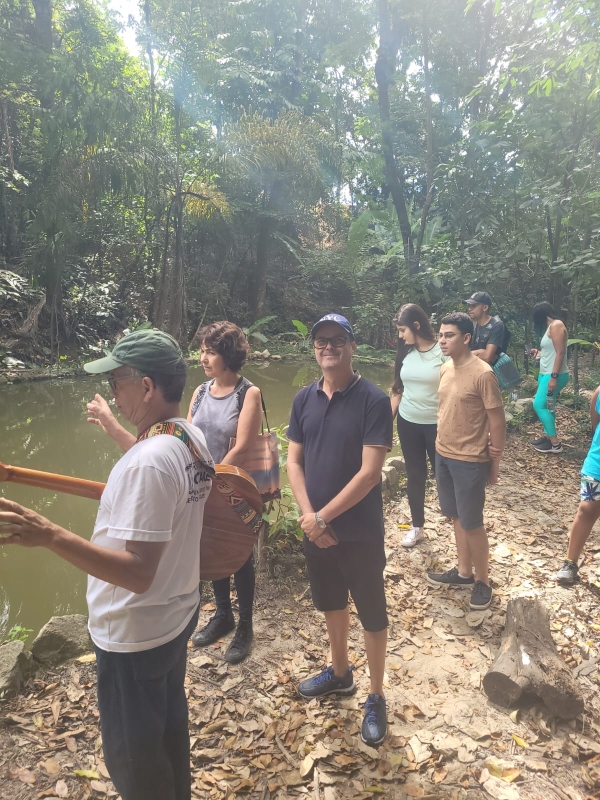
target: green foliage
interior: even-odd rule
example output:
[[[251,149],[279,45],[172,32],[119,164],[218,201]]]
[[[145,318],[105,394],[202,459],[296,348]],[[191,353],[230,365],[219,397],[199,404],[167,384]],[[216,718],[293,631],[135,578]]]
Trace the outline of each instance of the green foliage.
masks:
[[[308,336],[309,331],[307,326],[299,320],[293,319],[292,323],[300,335],[304,337]]]
[[[25,642],[33,632],[33,630],[25,627],[15,623],[7,633],[7,639],[9,642],[16,641],[20,641]]]
[[[566,318],[573,341],[594,342],[600,337],[600,162],[598,158],[600,5],[592,0],[537,0],[533,3],[412,0],[290,3],[148,0],[137,28],[140,52],[128,53],[105,6],[55,0],[45,21],[39,4],[4,3],[0,15],[0,334],[22,358],[59,360],[67,348],[98,348],[122,331],[147,322],[171,331],[183,342],[191,341],[199,325],[226,317],[244,326],[255,343],[285,342],[296,352],[309,350],[309,325],[326,311],[340,310],[352,319],[359,343],[392,352],[390,320],[400,303],[419,302],[437,320],[475,290],[485,288],[513,333],[511,352],[517,359],[526,344],[533,344],[529,311],[538,300],[549,299]],[[390,150],[398,184],[392,182],[383,143]],[[387,70],[387,99],[380,95],[382,70]]]
[[[258,320],[248,327],[241,328],[247,337],[252,337],[265,344],[268,342],[268,337],[257,329],[278,318],[276,315],[269,315]]]
[[[270,544],[282,548],[292,540],[294,542],[301,541],[303,534],[298,522],[300,511],[297,503],[289,486],[283,486],[281,490],[281,499],[274,501],[274,511],[268,516],[269,524],[268,535]],[[280,470],[285,473],[289,443],[286,435],[288,427],[286,423],[274,429],[277,434],[279,454]]]

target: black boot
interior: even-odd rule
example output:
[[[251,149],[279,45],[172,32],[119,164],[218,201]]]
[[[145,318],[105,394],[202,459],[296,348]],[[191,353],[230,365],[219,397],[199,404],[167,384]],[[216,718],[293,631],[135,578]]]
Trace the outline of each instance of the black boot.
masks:
[[[194,646],[207,646],[218,640],[227,634],[235,628],[235,621],[231,609],[226,612],[218,610],[205,627],[195,633],[191,639]]]
[[[226,662],[233,664],[239,663],[246,658],[250,651],[253,635],[252,618],[241,619],[240,617],[236,632],[227,650],[224,658]]]

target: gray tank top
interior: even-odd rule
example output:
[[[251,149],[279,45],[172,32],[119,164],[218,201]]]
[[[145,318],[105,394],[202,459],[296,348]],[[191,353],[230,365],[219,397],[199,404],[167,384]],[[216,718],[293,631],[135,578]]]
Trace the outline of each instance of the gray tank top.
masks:
[[[201,385],[191,411],[192,424],[199,428],[204,434],[210,452],[215,463],[220,463],[230,448],[230,440],[236,436],[239,416],[241,409],[241,399],[240,392],[245,387],[254,385],[244,377],[241,377],[234,390],[223,397],[214,397],[209,390],[214,380],[208,381]]]
[[[549,336],[550,327],[549,326],[541,340],[540,351],[541,351],[540,364],[540,374],[544,375],[553,373],[555,357],[556,359],[556,352],[553,341]],[[560,369],[558,374],[568,373],[567,355],[565,350],[565,355]]]

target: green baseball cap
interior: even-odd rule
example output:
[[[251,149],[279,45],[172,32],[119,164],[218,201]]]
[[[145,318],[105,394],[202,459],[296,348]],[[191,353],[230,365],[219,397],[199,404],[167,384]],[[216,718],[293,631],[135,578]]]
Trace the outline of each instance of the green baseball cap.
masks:
[[[185,370],[185,364],[181,350],[176,340],[170,335],[158,329],[145,329],[136,331],[125,336],[116,344],[110,355],[88,363],[84,365],[85,371],[93,374],[106,373],[125,365],[133,368],[145,374],[156,373],[169,375],[179,373]]]

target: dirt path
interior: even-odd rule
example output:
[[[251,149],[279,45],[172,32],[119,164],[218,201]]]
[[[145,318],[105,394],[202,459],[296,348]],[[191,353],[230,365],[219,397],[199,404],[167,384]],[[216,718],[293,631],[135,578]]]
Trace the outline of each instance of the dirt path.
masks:
[[[369,797],[525,800],[579,800],[600,795],[600,703],[598,697],[600,642],[600,545],[590,544],[581,583],[572,589],[558,588],[551,579],[564,552],[567,528],[577,507],[578,461],[538,456],[513,437],[502,470],[502,483],[489,492],[486,513],[492,552],[491,574],[496,593],[490,612],[470,616],[465,590],[433,590],[424,581],[424,569],[453,563],[450,524],[440,516],[433,490],[429,498],[425,541],[408,553],[398,546],[403,533],[397,526],[407,521],[406,500],[400,499],[387,507],[387,589],[391,624],[386,687],[390,736],[377,751],[360,744],[361,705],[367,693],[367,670],[357,623],[352,628],[352,650],[359,690],[353,699],[303,702],[295,693],[297,681],[324,665],[327,651],[324,620],[313,609],[302,574],[289,581],[262,580],[258,586],[254,650],[244,664],[229,668],[222,659],[223,646],[190,651],[188,674],[195,798],[221,798],[247,795],[253,798],[365,798]],[[95,700],[94,665],[76,662],[56,674],[36,678],[27,697],[19,697],[2,711],[0,722],[0,797],[15,800],[49,797],[86,798],[116,797],[103,764]],[[576,670],[587,703],[584,718],[570,723],[558,722],[536,705],[511,715],[491,704],[481,690],[481,681],[498,645],[508,598],[520,594],[539,595],[550,609],[553,634],[563,658]]]

